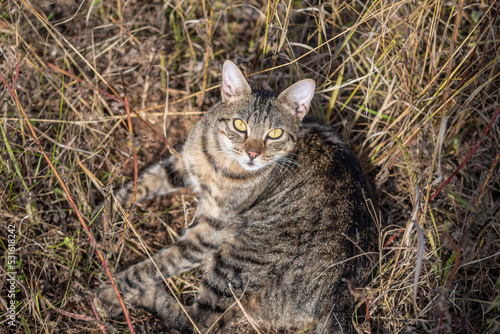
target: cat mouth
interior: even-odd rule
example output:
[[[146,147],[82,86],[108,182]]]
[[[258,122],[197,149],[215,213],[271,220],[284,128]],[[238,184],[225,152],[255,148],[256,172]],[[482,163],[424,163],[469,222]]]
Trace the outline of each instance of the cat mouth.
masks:
[[[249,161],[251,162],[240,162],[240,165],[246,170],[250,171],[254,171],[259,169],[263,167],[259,164],[253,163],[255,162]]]

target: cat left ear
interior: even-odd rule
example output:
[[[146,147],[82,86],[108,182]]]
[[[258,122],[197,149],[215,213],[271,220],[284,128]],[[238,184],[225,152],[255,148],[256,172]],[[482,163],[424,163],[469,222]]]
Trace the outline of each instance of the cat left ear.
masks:
[[[251,94],[251,89],[246,80],[243,74],[239,69],[232,61],[226,60],[223,65],[222,74],[222,84],[221,86],[222,102],[228,101],[232,99]]]
[[[309,109],[311,101],[314,95],[315,89],[315,81],[311,79],[306,79],[298,82],[289,87],[284,91],[280,94],[278,98],[292,107],[295,111],[295,115],[300,122],[307,113]]]

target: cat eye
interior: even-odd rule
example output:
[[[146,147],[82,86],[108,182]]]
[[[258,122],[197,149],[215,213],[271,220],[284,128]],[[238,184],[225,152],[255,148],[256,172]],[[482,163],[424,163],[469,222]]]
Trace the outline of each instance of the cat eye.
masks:
[[[277,139],[282,136],[283,132],[283,130],[278,128],[272,130],[268,133],[268,137],[272,139]]]
[[[235,119],[233,123],[235,128],[239,131],[242,132],[246,132],[247,128],[246,124],[241,120],[239,119]]]

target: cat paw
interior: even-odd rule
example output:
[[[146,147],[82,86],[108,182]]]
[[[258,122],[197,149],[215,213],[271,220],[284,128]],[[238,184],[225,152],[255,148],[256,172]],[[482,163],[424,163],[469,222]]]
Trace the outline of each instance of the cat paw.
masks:
[[[98,313],[104,317],[109,318],[114,318],[121,314],[123,310],[117,296],[115,291],[110,283],[101,284],[95,292],[95,296],[93,300],[94,305]]]

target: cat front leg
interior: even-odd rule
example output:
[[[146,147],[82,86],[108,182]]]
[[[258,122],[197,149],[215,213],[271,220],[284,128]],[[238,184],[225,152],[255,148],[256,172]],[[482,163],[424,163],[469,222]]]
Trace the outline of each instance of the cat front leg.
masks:
[[[131,206],[133,202],[137,203],[176,191],[186,186],[186,170],[182,160],[173,155],[168,158],[150,166],[141,171],[136,184],[135,201],[134,200],[134,182],[129,182],[118,190],[114,195],[123,208],[127,209]],[[102,211],[102,207],[106,204],[100,203],[94,210],[92,214],[93,219],[102,220],[99,216]],[[112,212],[107,213],[112,215]]]
[[[229,237],[224,227],[225,225],[223,221],[200,214],[191,228],[173,245],[160,251],[152,259],[147,259],[115,275],[115,280],[122,296],[127,301],[134,306],[141,307],[140,299],[147,295],[147,291],[163,280],[162,276],[166,278],[197,268]],[[115,317],[120,314],[122,310],[111,284],[105,282],[96,290],[94,301],[100,313],[110,317]]]
[[[178,158],[172,155],[167,159],[148,167],[142,172],[137,181],[137,187],[135,196],[135,200],[137,203],[173,192],[185,186],[185,181],[186,173],[184,165]],[[128,184],[119,189],[115,196],[123,207],[128,208],[131,204],[133,199],[134,187],[133,181],[128,183]]]

